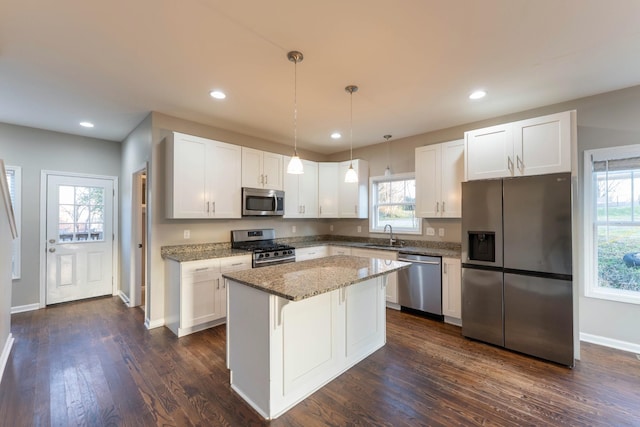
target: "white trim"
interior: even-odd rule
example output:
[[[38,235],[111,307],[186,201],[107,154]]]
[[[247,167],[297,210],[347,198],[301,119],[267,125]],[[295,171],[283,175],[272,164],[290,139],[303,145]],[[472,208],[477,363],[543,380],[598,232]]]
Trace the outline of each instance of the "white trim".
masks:
[[[41,170],[40,199],[40,240],[41,244],[40,255],[40,273],[39,277],[40,293],[40,297],[39,308],[46,308],[46,222],[47,214],[46,210],[47,198],[47,179],[49,175],[65,176],[94,179],[111,180],[113,183],[114,196],[113,194],[113,211],[112,216],[113,220],[112,271],[112,295],[117,297],[120,288],[119,267],[119,227],[118,223],[119,207],[118,203],[119,197],[119,192],[118,177],[114,176],[98,175],[68,172],[45,170]]]
[[[121,289],[118,294],[118,295],[123,302],[127,307],[131,308],[132,306],[128,297]]]
[[[12,307],[11,310],[11,314],[15,314],[25,312],[37,310],[41,308],[39,303],[35,303],[31,304]]]
[[[148,320],[150,319],[145,319],[145,327],[150,330],[150,329],[154,329],[165,325],[165,320],[163,319],[159,319],[152,321]]]
[[[0,356],[0,382],[1,382],[6,365],[8,361],[9,356],[15,340],[10,332],[9,333],[2,352]]]
[[[633,343],[609,338],[585,333],[580,333],[580,340],[582,341],[600,345],[612,348],[630,352],[640,355],[640,344]]]

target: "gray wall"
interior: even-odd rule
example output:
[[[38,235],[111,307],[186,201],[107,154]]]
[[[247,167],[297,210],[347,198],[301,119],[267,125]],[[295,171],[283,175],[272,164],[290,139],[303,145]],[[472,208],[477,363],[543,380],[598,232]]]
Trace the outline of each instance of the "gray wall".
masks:
[[[42,170],[48,170],[114,176],[120,176],[121,143],[77,136],[7,124],[0,123],[0,158],[4,158],[6,164],[22,167],[22,194],[21,279],[13,281],[12,298],[12,307],[40,303],[39,287],[40,239],[40,182]]]

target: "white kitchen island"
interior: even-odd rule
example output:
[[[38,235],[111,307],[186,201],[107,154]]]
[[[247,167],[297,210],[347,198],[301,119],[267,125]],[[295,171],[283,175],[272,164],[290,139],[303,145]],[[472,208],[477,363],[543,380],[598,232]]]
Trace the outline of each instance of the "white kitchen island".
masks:
[[[230,371],[231,387],[247,402],[266,419],[274,419],[351,367],[384,345],[386,341],[385,287],[387,274],[409,266],[404,262],[348,256],[333,256],[325,258],[223,274],[227,283],[227,364]]]

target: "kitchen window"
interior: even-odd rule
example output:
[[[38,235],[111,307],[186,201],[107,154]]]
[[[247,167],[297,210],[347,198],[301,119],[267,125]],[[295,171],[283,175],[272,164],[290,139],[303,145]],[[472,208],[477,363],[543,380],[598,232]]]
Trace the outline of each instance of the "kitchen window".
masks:
[[[13,240],[12,257],[12,279],[19,279],[21,275],[20,249],[21,245],[21,231],[20,227],[21,219],[21,168],[14,166],[5,166],[6,173],[11,201],[12,202],[18,234],[17,238]]]
[[[585,292],[586,296],[624,302],[640,304],[640,145],[585,151],[585,175],[584,179],[585,221]]]
[[[392,225],[394,233],[409,234],[422,234],[422,219],[415,216],[415,206],[416,190],[414,174],[398,174],[396,175],[374,177],[370,178],[371,196],[371,210],[369,231],[383,233],[385,225]]]

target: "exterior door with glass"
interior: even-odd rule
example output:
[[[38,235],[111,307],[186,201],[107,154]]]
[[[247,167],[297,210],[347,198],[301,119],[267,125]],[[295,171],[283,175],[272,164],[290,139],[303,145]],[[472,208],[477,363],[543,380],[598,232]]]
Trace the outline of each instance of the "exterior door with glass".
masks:
[[[46,237],[46,305],[113,294],[113,237],[114,181],[115,180],[47,174]]]

